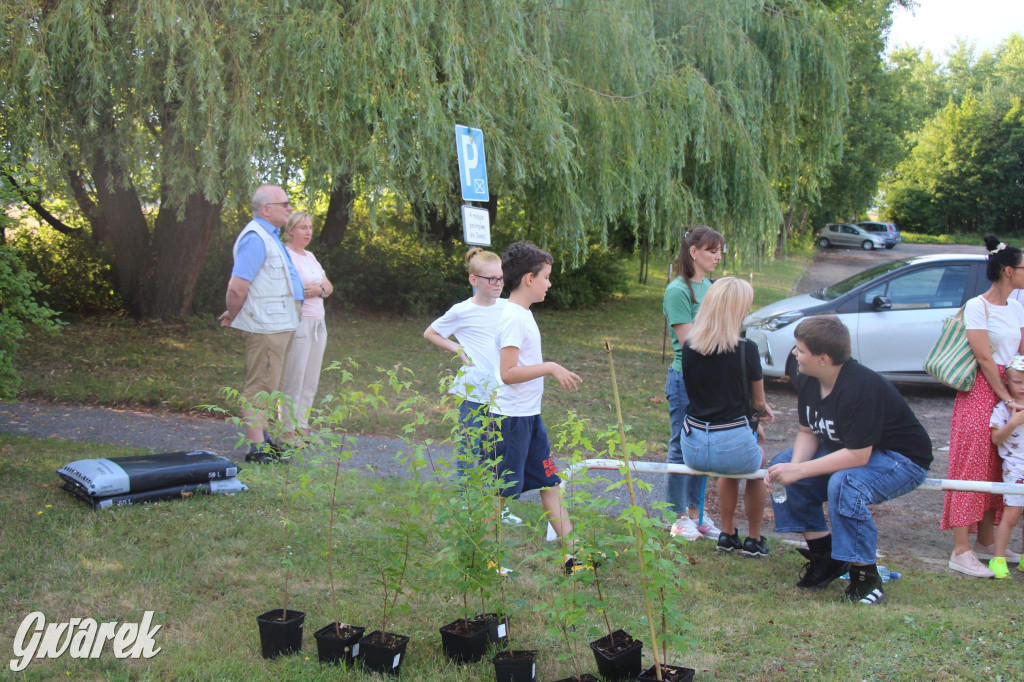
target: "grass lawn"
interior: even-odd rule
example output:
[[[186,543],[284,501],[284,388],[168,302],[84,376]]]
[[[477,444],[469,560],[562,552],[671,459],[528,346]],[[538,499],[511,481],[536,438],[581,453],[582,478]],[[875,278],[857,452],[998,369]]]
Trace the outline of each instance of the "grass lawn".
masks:
[[[193,319],[180,324],[137,323],[118,316],[77,320],[55,337],[34,333],[21,344],[18,360],[22,398],[86,404],[147,406],[183,411],[214,403],[227,407],[219,393],[221,386],[240,388],[244,377],[244,359],[238,333],[218,327],[213,319]],[[666,275],[652,272],[646,285],[637,284],[633,275],[629,293],[598,308],[567,312],[538,309],[535,314],[543,336],[545,357],[579,373],[585,382],[578,392],[566,393],[549,380],[544,399],[544,419],[548,424],[558,423],[570,409],[600,428],[615,420],[605,340],[612,345],[624,416],[634,439],[646,441],[653,452],[664,453],[669,426],[664,391],[666,369],[671,359],[671,345],[666,342],[661,304]],[[358,362],[355,385],[360,386],[377,379],[376,367],[411,369],[414,390],[429,397],[435,394],[441,377],[458,369],[453,360],[421,337],[434,317],[398,317],[333,310],[328,313],[329,340],[324,362]],[[797,257],[748,272],[718,271],[718,275],[732,274],[749,279],[756,287],[755,308],[789,295],[808,259]],[[401,424],[377,412],[351,423],[354,432],[397,435]],[[435,437],[445,436],[435,399],[426,432]],[[339,389],[339,374],[324,373],[319,396]],[[630,272],[637,272],[638,262],[632,262]]]
[[[286,468],[294,479],[300,467],[251,467],[240,474],[252,491],[232,497],[208,497],[94,512],[59,489],[53,469],[79,458],[139,454],[130,450],[0,435],[0,516],[0,600],[5,606],[0,628],[3,654],[13,658],[13,639],[20,623],[31,611],[42,611],[51,624],[89,616],[99,621],[141,621],[144,611],[153,610],[160,653],[148,660],[117,660],[108,646],[99,660],[58,659],[33,661],[24,673],[11,673],[5,661],[0,677],[22,680],[79,679],[356,680],[375,679],[359,670],[346,673],[318,666],[312,632],[331,620],[324,540],[329,493],[314,479],[309,494],[295,498],[291,506],[289,607],[307,611],[303,652],[270,662],[260,659],[255,615],[280,606],[283,575],[281,479]],[[772,542],[770,556],[759,561],[715,554],[712,542],[679,543],[677,551],[688,558],[683,587],[669,597],[669,607],[684,611],[692,644],[669,653],[668,661],[698,668],[698,679],[799,680],[899,680],[1020,679],[1021,580],[979,582],[930,572],[913,573],[889,585],[889,604],[877,608],[841,605],[839,585],[811,595],[794,588],[801,559],[793,549]],[[370,480],[353,474],[344,476],[337,492],[346,517],[337,525],[335,562],[341,620],[377,629],[380,588],[374,581],[378,541],[394,519],[392,507],[409,491],[404,482]],[[455,667],[444,660],[437,628],[459,616],[458,595],[432,570],[446,538],[432,522],[432,508],[420,517],[426,536],[413,550],[415,566],[391,630],[412,637],[402,671],[406,680],[481,681],[494,679],[490,662]],[[573,674],[564,644],[548,631],[546,618],[534,607],[551,597],[540,579],[559,569],[536,555],[543,547],[542,530],[511,529],[514,577],[507,582],[517,648],[540,649],[537,679],[550,680]],[[609,563],[603,574],[613,624],[648,642],[634,564],[628,554]],[[595,671],[586,643],[600,618],[591,612],[576,637],[585,671]],[[513,502],[513,512],[537,523],[539,507]],[[327,468],[311,472],[313,479],[332,474]],[[654,660],[645,645],[645,666]]]

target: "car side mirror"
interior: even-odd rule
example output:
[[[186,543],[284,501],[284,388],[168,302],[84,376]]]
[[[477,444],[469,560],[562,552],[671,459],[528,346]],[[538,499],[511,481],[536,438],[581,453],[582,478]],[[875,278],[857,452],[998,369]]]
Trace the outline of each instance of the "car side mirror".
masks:
[[[872,301],[872,308],[877,311],[886,310],[892,310],[892,301],[888,297],[879,295],[874,297]]]

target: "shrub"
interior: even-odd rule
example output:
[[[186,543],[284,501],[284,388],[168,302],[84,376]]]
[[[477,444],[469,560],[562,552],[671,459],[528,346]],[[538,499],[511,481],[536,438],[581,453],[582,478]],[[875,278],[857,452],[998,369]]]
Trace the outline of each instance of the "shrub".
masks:
[[[120,310],[121,300],[114,283],[112,268],[103,258],[98,247],[88,238],[63,234],[47,226],[13,230],[10,241],[19,251],[22,262],[45,286],[45,290],[39,293],[38,300],[53,310],[75,314],[91,314]]]
[[[618,294],[625,293],[628,288],[623,259],[613,250],[599,245],[592,245],[589,250],[587,261],[575,269],[559,272],[560,255],[553,254],[556,261],[555,268],[552,278],[555,284],[547,294],[545,304],[558,309],[580,308],[597,305]]]

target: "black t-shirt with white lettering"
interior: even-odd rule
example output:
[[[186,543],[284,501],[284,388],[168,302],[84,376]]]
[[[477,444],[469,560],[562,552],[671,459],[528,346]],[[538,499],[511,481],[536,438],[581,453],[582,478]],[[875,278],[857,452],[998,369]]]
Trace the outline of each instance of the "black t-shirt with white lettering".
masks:
[[[748,388],[744,389],[738,348],[722,354],[703,355],[693,350],[687,342],[683,347],[681,359],[683,378],[689,400],[686,412],[695,419],[714,424],[734,422],[750,414],[747,397]],[[755,344],[742,338],[739,347],[743,348],[748,383],[762,379],[763,375]]]
[[[842,367],[832,390],[826,398],[821,398],[820,382],[808,376],[799,390],[798,401],[799,423],[811,429],[830,453],[843,448],[857,449],[867,447],[875,447],[900,453],[927,471],[932,461],[932,446],[929,436],[897,389],[887,380],[854,360],[848,360]]]

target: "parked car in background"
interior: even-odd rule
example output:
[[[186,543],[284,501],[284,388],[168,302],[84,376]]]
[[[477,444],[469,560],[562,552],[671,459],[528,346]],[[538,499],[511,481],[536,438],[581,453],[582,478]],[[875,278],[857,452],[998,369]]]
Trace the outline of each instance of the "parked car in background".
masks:
[[[933,382],[932,378],[923,371],[924,360],[941,332],[943,319],[952,316],[966,300],[985,291],[990,284],[985,275],[986,257],[982,255],[930,255],[912,257],[879,264],[836,284],[811,293],[788,298],[768,305],[747,316],[742,324],[745,336],[756,343],[765,375],[769,377],[797,376],[796,362],[792,355],[795,325],[806,316],[836,314],[850,330],[852,357],[871,369],[896,381]]]
[[[886,242],[885,246],[890,249],[902,241],[901,235],[894,223],[888,222],[862,221],[855,224],[859,227],[869,232],[883,233],[886,237]]]
[[[847,223],[829,223],[817,233],[817,243],[822,249],[831,246],[842,246],[859,247],[865,250],[872,250],[876,248],[884,248],[886,244],[886,236],[878,232],[869,232],[855,225]]]

